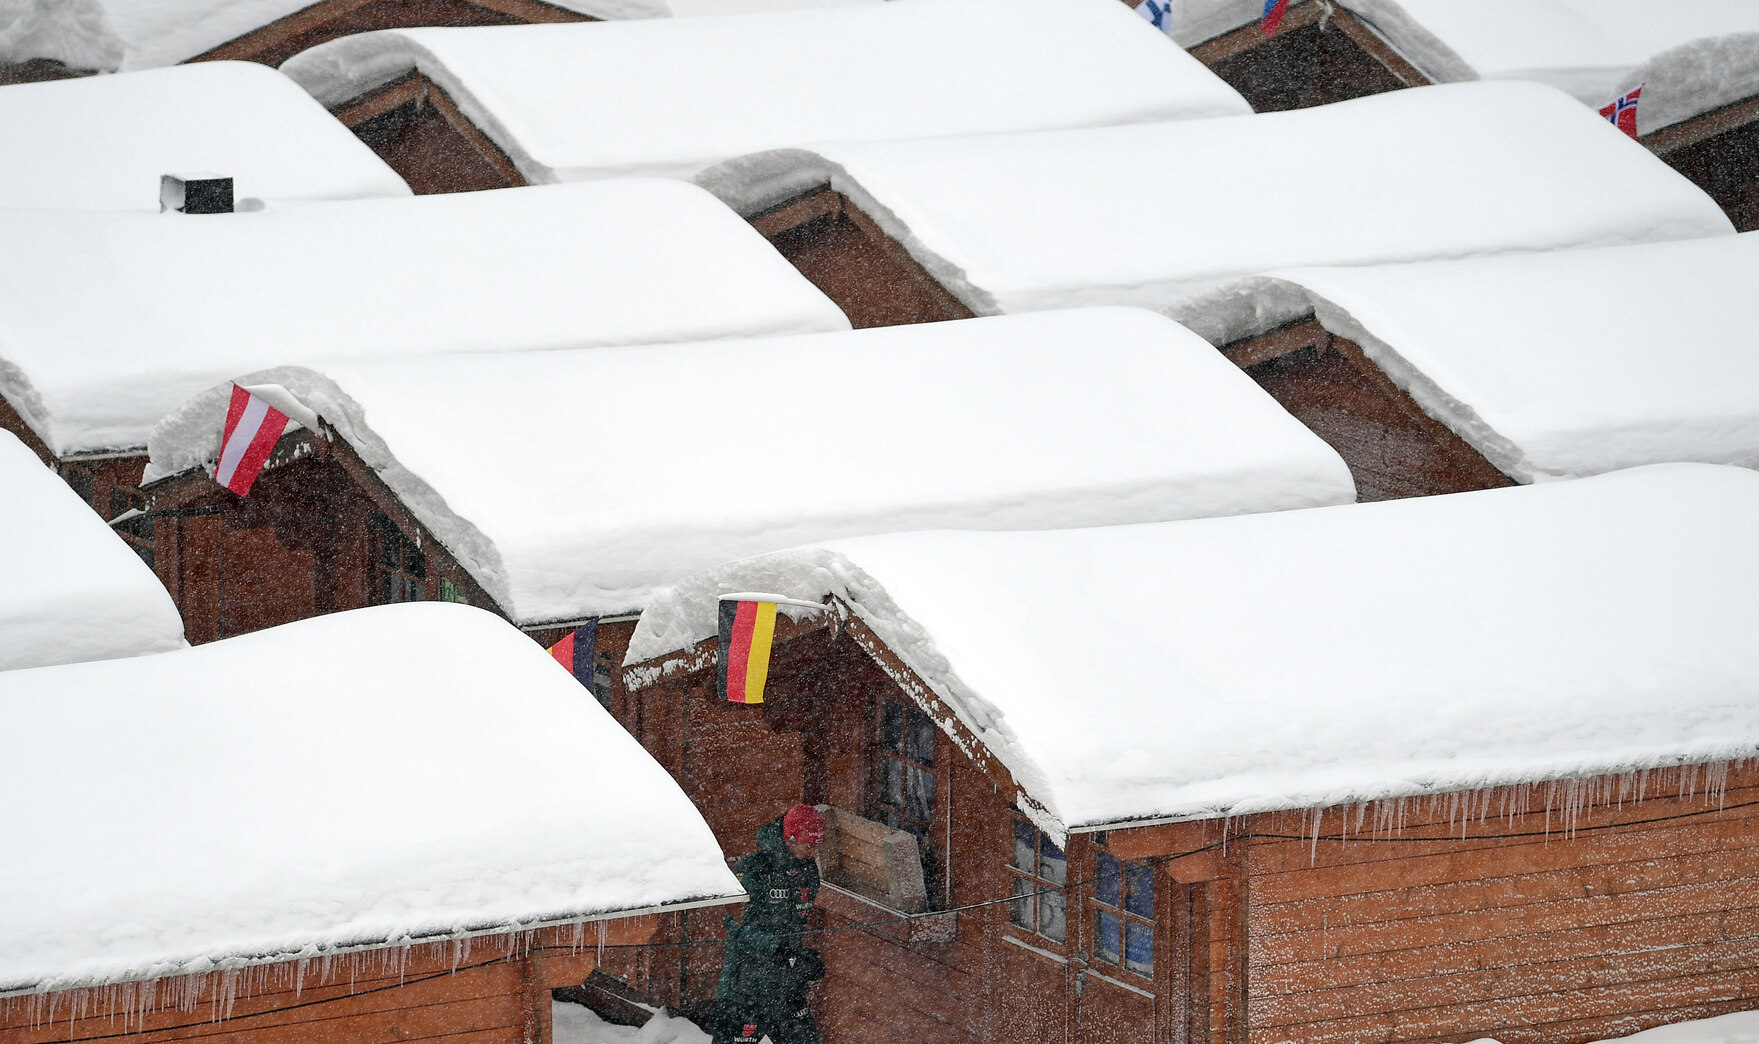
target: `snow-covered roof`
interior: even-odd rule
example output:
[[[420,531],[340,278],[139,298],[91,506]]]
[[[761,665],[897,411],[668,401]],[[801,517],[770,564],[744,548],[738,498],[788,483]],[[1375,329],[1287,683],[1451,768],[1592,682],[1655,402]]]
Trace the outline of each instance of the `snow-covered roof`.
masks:
[[[145,72],[19,85],[0,92],[0,139],[7,143],[6,162],[0,165],[0,199],[5,207],[159,211],[160,176],[207,171],[233,177],[235,198],[253,197],[269,202],[411,195],[408,187],[389,166],[285,76],[253,62],[213,62]]]
[[[707,570],[658,595],[639,621],[625,663],[641,663],[714,635],[718,595],[756,590],[809,601],[842,598],[1005,765],[1056,833],[1147,819],[1202,819],[1737,758],[1759,754],[1759,557],[1746,552],[1759,519],[1759,474],[1739,468],[1674,463],[1570,482],[1223,519],[1051,532],[902,534],[820,544]]]
[[[823,141],[959,135],[1244,114],[1251,110],[1235,91],[1116,0],[895,0],[845,7],[616,23],[390,30],[341,38],[295,55],[281,69],[327,105],[335,106],[415,69],[440,86],[471,122],[503,150],[529,182],[544,183],[639,173],[687,177],[708,164],[752,151]]]
[[[1392,48],[1435,83],[1481,79],[1525,79],[1549,82],[1597,109],[1640,83],[1645,87],[1638,110],[1638,129],[1642,135],[1759,93],[1759,0],[1334,0],[1367,22]],[[1172,33],[1181,44],[1191,46],[1257,20],[1264,7],[1258,0],[1189,0],[1172,6]]]
[[[670,904],[744,896],[708,826],[673,780],[587,692],[527,637],[490,613],[464,606],[429,602],[334,614],[142,660],[97,662],[0,674],[0,732],[10,739],[0,766],[0,791],[14,795],[8,823],[39,843],[11,844],[0,870],[0,992],[30,992],[197,972],[382,945],[588,920]],[[484,752],[518,752],[517,772],[456,764]]]
[[[0,392],[57,454],[140,449],[152,425],[178,404],[216,381],[261,367],[330,358],[620,344],[845,329],[849,321],[756,232],[705,192],[675,181],[631,179],[625,181],[381,200],[316,203],[223,215],[0,212]],[[468,407],[469,388],[454,388],[432,404],[439,413]]]
[[[1711,198],[1611,125],[1551,88],[1524,82],[1425,87],[1292,112],[1228,119],[954,139],[837,144],[748,155],[702,172],[697,181],[748,215],[826,183],[848,196],[964,304],[980,315],[1109,302],[1142,305],[1181,317],[1181,302],[1230,278],[1295,264],[1361,264],[1671,239],[1732,232],[1730,221]]]
[[[1007,529],[1097,525],[1270,510],[1352,501],[1355,489],[1341,459],[1199,338],[1162,317],[1135,309],[1097,309],[748,341],[567,352],[435,357],[416,368],[386,361],[268,370],[240,380],[280,386],[334,428],[517,623],[528,625],[638,609],[664,584],[715,563],[809,541],[856,534],[935,528]],[[153,431],[147,481],[213,462],[225,413],[226,385],[199,395]],[[470,389],[468,411],[433,408],[459,389]]]
[[[0,481],[5,507],[0,510],[0,671],[89,660],[137,656],[184,647],[183,628],[177,609],[151,569],[57,476],[11,433],[0,428]]]
[[[1334,334],[1350,339],[1429,413],[1450,427],[1504,473],[1523,482],[1586,475],[1648,463],[1691,461],[1759,466],[1759,330],[1753,325],[1750,294],[1759,283],[1759,232],[1665,243],[1403,265],[1290,269],[1217,291],[1214,321],[1197,312],[1192,324],[1210,329],[1220,344],[1312,313]],[[1251,322],[1230,331],[1223,321]]]

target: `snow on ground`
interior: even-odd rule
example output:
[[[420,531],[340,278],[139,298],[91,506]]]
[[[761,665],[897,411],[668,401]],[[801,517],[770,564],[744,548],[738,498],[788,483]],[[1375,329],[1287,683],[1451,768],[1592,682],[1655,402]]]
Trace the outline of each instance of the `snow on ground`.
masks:
[[[1042,825],[1053,833],[1149,818],[1201,819],[1747,757],[1759,754],[1758,556],[1746,553],[1759,520],[1759,474],[1739,468],[1677,463],[1539,486],[1228,518],[1055,532],[898,534],[824,543],[707,570],[659,594],[641,616],[625,664],[639,664],[713,635],[719,595],[756,590],[808,601],[839,597],[952,709],[1049,813]]]
[[[18,85],[0,93],[0,139],[8,143],[6,164],[0,165],[0,206],[21,208],[159,211],[160,175],[207,171],[233,177],[235,200],[253,197],[271,204],[297,200],[408,196],[410,189],[379,157],[282,74],[250,62],[213,62],[131,74]]]
[[[656,1014],[642,1027],[625,1027],[607,1023],[586,1007],[568,1002],[552,1001],[553,1044],[709,1044],[711,1037],[690,1021],[663,1011]]]
[[[1364,19],[1399,54],[1436,83],[1481,79],[1524,79],[1550,83],[1596,109],[1640,83],[1644,88],[1638,116],[1639,133],[1645,134],[1759,93],[1759,0],[1472,0],[1336,0],[1341,6]],[[1259,19],[1263,6],[1255,0],[1190,0],[1172,5],[1173,36],[1189,47]]]
[[[834,536],[943,527],[1001,529],[1100,525],[1351,502],[1355,491],[1342,460],[1201,339],[1162,317],[1134,309],[1092,309],[772,339],[585,351],[432,357],[416,369],[394,359],[268,370],[240,380],[281,385],[337,431],[516,622],[524,625],[639,609],[661,585],[718,562]],[[221,384],[192,400],[153,431],[148,481],[214,461],[230,388]],[[433,406],[470,388],[458,411]]]
[[[1213,319],[1198,308],[1187,318],[1221,344],[1314,313],[1327,329],[1360,345],[1368,356],[1430,414],[1449,426],[1504,473],[1523,482],[1588,475],[1642,464],[1681,460],[1759,466],[1759,332],[1752,329],[1750,293],[1759,282],[1759,232],[1655,244],[1402,265],[1292,269],[1243,282],[1216,293]],[[1253,321],[1229,329],[1226,319]]]
[[[704,820],[664,770],[541,648],[497,616],[465,606],[425,602],[337,613],[173,653],[0,673],[1,793],[30,796],[11,803],[7,820],[18,836],[0,867],[0,991],[39,991],[203,971],[436,936],[586,920],[659,905],[744,895]]]
[[[1294,112],[1238,118],[1014,135],[826,145],[751,155],[708,169],[697,180],[742,213],[753,214],[826,182],[846,195],[966,305],[981,315],[1105,303],[1143,305],[1183,318],[1180,304],[1230,279],[1295,264],[1360,264],[1674,239],[1733,232],[1727,217],[1706,194],[1609,124],[1553,89],[1533,84],[1493,83],[1419,88]],[[1294,156],[1323,156],[1325,161],[1289,165]]]
[[[0,392],[56,454],[143,448],[151,426],[182,401],[218,381],[262,367],[338,357],[397,357],[452,351],[491,351],[640,343],[845,329],[848,319],[750,227],[702,190],[673,181],[629,179],[617,182],[376,200],[315,203],[222,215],[0,212],[0,379]],[[467,387],[437,393],[429,408],[450,416],[469,405]]]
[[[743,153],[816,141],[929,137],[1247,114],[1251,110],[1235,91],[1116,0],[893,0],[854,6],[610,24],[397,30],[350,36],[311,49],[284,62],[283,70],[328,106],[346,101],[417,68],[435,82],[533,183],[568,181],[636,173],[688,177],[704,166]]]
[[[76,494],[9,431],[0,430],[0,605],[0,671],[89,660],[139,656],[185,647],[182,622],[175,606],[154,573]]]
[[[1620,1044],[1759,1044],[1759,1011],[1748,1011],[1663,1026],[1614,1039]],[[1612,1044],[1611,1040],[1598,1044]]]

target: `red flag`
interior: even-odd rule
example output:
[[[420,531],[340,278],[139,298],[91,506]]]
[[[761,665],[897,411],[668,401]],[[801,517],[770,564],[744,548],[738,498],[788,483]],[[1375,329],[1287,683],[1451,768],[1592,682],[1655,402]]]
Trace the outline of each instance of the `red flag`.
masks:
[[[224,429],[215,480],[241,497],[247,494],[266,463],[288,420],[286,415],[240,386],[234,385]]]
[[[1637,117],[1637,105],[1642,86],[1639,86],[1600,109],[1599,114],[1634,139],[1638,138],[1636,121]]]

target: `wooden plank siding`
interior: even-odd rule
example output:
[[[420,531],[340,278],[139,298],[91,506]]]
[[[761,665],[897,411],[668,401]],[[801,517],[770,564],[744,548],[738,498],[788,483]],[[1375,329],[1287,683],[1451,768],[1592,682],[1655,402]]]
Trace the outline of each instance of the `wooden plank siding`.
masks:
[[[1759,228],[1759,95],[1744,99],[1645,136],[1641,141],[1662,159],[1710,195],[1725,212],[1740,233]]]
[[[1192,47],[1188,51],[1244,97],[1255,112],[1281,111],[1316,106],[1429,83],[1429,79],[1384,42],[1373,28],[1352,12],[1314,0],[1292,3],[1276,35],[1266,37],[1256,21]]]
[[[1395,1044],[1495,1037],[1510,1044],[1578,1044],[1664,1024],[1759,1006],[1759,767],[1697,767],[1481,792],[1208,821],[1126,827],[1068,838],[1067,939],[1059,942],[1009,922],[1014,783],[932,694],[857,618],[828,619],[781,628],[764,706],[715,707],[713,641],[632,671],[646,682],[628,695],[624,712],[642,715],[638,736],[682,781],[731,778],[667,750],[729,758],[788,740],[784,783],[766,782],[762,811],[740,808],[736,789],[700,784],[701,810],[732,853],[750,848],[744,832],[798,789],[802,799],[862,812],[875,756],[856,720],[885,699],[916,702],[937,719],[935,827],[946,873],[935,906],[958,909],[952,942],[922,943],[881,903],[827,888],[820,904],[828,974],[814,1002],[828,1044],[899,1036],[936,1042],[1046,1040],[1098,1044]],[[1137,975],[1098,958],[1093,884],[1100,847],[1117,857],[1154,866],[1154,975]],[[649,981],[658,994],[706,1000],[719,965],[718,949],[693,958],[686,984]]]
[[[416,194],[474,191],[523,186],[528,182],[505,153],[463,115],[445,91],[417,72],[413,72],[333,108],[332,112],[408,184]]]
[[[322,0],[298,11],[203,52],[185,61],[236,60],[251,61],[275,67],[299,52],[340,37],[375,30],[432,26],[478,26],[587,21],[595,19],[539,0]]]
[[[792,264],[842,310],[855,328],[912,324],[973,317],[974,313],[949,292],[863,211],[827,185],[749,217],[750,222]]]
[[[1459,436],[1431,416],[1379,369],[1353,341],[1330,334],[1315,320],[1309,319],[1223,346],[1221,350],[1292,415],[1332,446],[1349,466],[1361,502],[1510,486],[1515,484]]]
[[[64,458],[59,456],[33,431],[16,410],[4,397],[0,397],[0,427],[16,435],[22,443],[65,480],[106,522],[140,503],[138,481],[147,460],[145,453],[122,453],[110,455],[83,455]]]
[[[0,1039],[10,1044],[45,1044],[98,1039],[140,1044],[197,1040],[206,1044],[301,1044],[308,1041],[360,1044],[371,1042],[442,1040],[451,1043],[535,1044],[549,1039],[551,989],[580,983],[597,967],[598,922],[543,930],[528,935],[502,934],[471,940],[356,952],[302,962],[282,962],[239,970],[54,994],[0,999]],[[679,916],[649,914],[603,921],[607,947],[637,947],[650,941],[663,923]]]

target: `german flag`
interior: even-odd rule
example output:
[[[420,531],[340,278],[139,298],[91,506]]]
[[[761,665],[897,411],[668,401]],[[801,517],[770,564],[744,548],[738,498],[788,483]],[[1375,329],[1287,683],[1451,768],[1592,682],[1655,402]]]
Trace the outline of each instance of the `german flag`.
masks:
[[[720,690],[729,702],[744,704],[762,704],[773,640],[777,608],[777,602],[722,600],[719,604],[719,658],[718,669]]]

